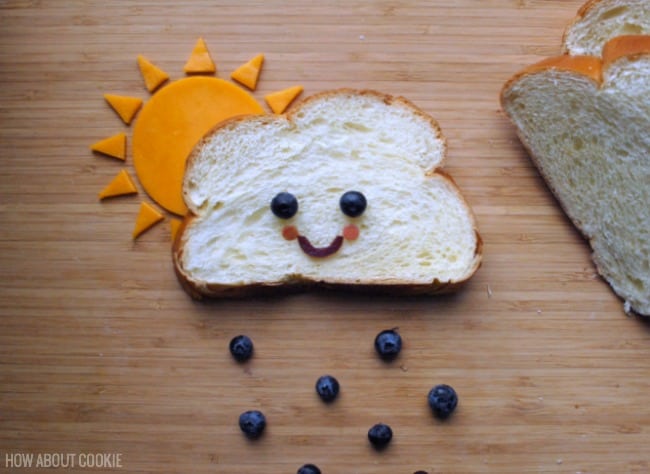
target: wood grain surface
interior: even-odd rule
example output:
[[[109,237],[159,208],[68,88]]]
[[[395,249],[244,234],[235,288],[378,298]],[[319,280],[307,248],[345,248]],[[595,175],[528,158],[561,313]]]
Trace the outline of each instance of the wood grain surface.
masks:
[[[190,1],[0,0],[0,443],[0,471],[42,471],[20,467],[20,454],[71,454],[76,462],[69,472],[293,473],[306,462],[316,463],[326,474],[467,473],[650,473],[650,325],[623,312],[621,303],[594,271],[588,246],[566,219],[534,169],[499,108],[498,91],[509,76],[527,64],[559,52],[562,32],[581,4],[581,0],[335,1]],[[130,236],[141,200],[148,201],[147,193],[100,202],[96,195],[124,164],[90,153],[89,144],[120,131],[131,132],[103,102],[105,92],[148,98],[134,58],[142,53],[177,80],[198,36],[205,38],[221,78],[261,51],[267,58],[255,97],[296,84],[305,86],[305,95],[336,87],[370,88],[405,96],[438,119],[449,144],[447,167],[476,212],[485,245],[483,266],[461,293],[437,298],[389,298],[318,292],[277,298],[197,303],[186,297],[172,272],[168,218],[135,241]],[[431,416],[425,400],[429,389],[438,382],[453,385],[461,398],[456,414],[443,424]],[[377,331],[398,326],[405,346],[399,360],[387,365],[374,356],[372,344]],[[244,438],[236,425],[239,414],[246,409],[262,409],[268,418],[268,432],[255,443]],[[228,340],[240,332],[250,335],[256,344],[255,358],[245,365],[235,364],[228,352]],[[341,398],[329,406],[319,402],[313,388],[318,375],[335,374],[342,386]],[[366,440],[367,429],[379,420],[392,426],[395,436],[387,451],[374,452]],[[95,452],[113,455],[113,464],[104,469],[80,464]],[[131,149],[125,166],[133,172]]]

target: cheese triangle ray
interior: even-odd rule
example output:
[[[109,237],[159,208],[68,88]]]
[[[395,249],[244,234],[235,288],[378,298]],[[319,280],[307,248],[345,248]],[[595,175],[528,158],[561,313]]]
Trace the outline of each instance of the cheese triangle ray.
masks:
[[[157,223],[164,219],[164,216],[151,205],[143,201],[141,204],[132,235],[134,240],[138,237]]]
[[[91,150],[102,154],[108,156],[119,159],[123,161],[126,159],[126,145],[127,139],[125,133],[121,132],[96,142],[90,146]]]
[[[259,54],[239,67],[231,74],[231,78],[236,81],[245,86],[251,90],[255,90],[256,88],[264,59],[264,54]]]
[[[104,94],[104,98],[113,109],[119,116],[125,124],[129,125],[142,105],[143,103],[142,99],[135,97],[110,94]]]
[[[103,200],[105,198],[138,193],[137,189],[133,180],[125,169],[124,169],[119,172],[99,194],[99,198]]]
[[[138,55],[137,62],[146,87],[149,92],[153,92],[169,79],[169,75],[164,71],[152,63],[142,55]]]
[[[298,85],[275,92],[267,94],[264,98],[266,102],[274,113],[279,114],[283,113],[288,107],[303,91],[303,87]]]
[[[203,38],[199,38],[196,43],[189,58],[188,59],[184,67],[184,71],[188,74],[215,73],[216,71],[216,66],[212,59],[206,44]]]

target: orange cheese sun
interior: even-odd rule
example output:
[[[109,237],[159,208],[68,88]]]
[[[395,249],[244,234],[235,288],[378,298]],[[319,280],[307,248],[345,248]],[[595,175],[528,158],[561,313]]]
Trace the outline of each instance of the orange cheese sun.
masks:
[[[249,92],[228,81],[215,77],[216,68],[204,40],[200,37],[184,67],[187,76],[170,82],[169,75],[142,55],[137,55],[137,63],[146,88],[153,95],[146,104],[141,98],[112,94],[104,94],[104,99],[127,126],[135,120],[131,144],[134,170],[139,183],[151,200],[161,207],[162,212],[148,202],[142,201],[132,234],[135,239],[155,224],[165,219],[164,211],[169,214],[173,236],[187,210],[182,197],[182,183],[186,160],[195,144],[218,123],[232,117],[245,114],[262,114],[266,111]],[[93,152],[127,162],[127,136],[123,131],[93,143],[90,148]],[[259,54],[232,72],[231,78],[251,91],[255,91],[265,56]],[[99,193],[100,200],[139,192],[127,168],[122,168],[117,174]],[[303,90],[300,85],[266,95],[265,100],[272,113],[282,113]]]

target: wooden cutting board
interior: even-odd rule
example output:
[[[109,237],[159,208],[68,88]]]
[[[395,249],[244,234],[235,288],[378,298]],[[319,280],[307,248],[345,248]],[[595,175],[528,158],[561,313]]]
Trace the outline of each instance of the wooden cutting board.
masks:
[[[319,465],[324,473],[520,473],[527,472],[598,473],[650,472],[650,325],[623,313],[622,304],[595,272],[588,247],[566,219],[534,169],[499,108],[498,93],[505,79],[524,66],[559,51],[561,35],[582,1],[499,0],[336,2],[90,1],[0,0],[0,272],[0,470],[28,472],[18,467],[64,463],[74,472],[144,472],[293,473],[306,461]],[[280,298],[207,303],[193,302],[179,287],[170,262],[169,217],[133,242],[130,236],[141,201],[150,201],[146,193],[100,202],[96,194],[123,166],[133,173],[131,149],[125,163],[91,154],[89,144],[118,132],[132,133],[102,101],[105,92],[148,98],[134,59],[142,53],[177,80],[198,36],[204,36],[222,78],[260,51],[267,56],[256,97],[297,84],[304,85],[305,95],[336,87],[372,88],[407,97],[437,118],[449,143],[448,168],[476,212],[485,245],[484,265],[457,295],[435,298],[373,298],[333,293],[310,293]],[[427,391],[438,382],[455,386],[460,398],[458,411],[445,423],[434,420],[426,404]],[[400,359],[389,365],[376,359],[372,345],[376,332],[398,326],[405,343]],[[246,409],[262,409],[268,418],[268,432],[256,443],[244,439],[236,423],[240,413]],[[241,332],[253,337],[257,353],[250,363],[238,366],[228,354],[228,340]],[[320,403],[314,391],[315,380],[325,372],[338,377],[342,395],[332,406]],[[395,436],[387,451],[373,452],[365,437],[370,425],[380,421],[392,425]]]

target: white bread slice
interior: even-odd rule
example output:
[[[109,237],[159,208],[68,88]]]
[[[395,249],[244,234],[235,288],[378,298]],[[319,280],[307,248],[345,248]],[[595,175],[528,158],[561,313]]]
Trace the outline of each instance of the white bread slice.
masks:
[[[541,174],[569,217],[590,242],[598,271],[625,302],[625,309],[643,315],[650,315],[650,36],[620,36],[606,43],[602,57],[565,55],[545,60],[518,73],[504,85],[501,95],[501,106],[514,124],[521,140]]]
[[[576,55],[591,55],[600,56],[604,45],[608,40],[617,36],[638,35],[650,35],[650,1],[646,0],[588,0],[579,10],[575,18],[565,31],[563,41],[565,53]]]
[[[184,199],[190,211],[175,240],[173,253],[176,272],[183,286],[195,297],[245,296],[270,290],[301,288],[314,285],[406,293],[433,293],[450,290],[471,277],[481,263],[481,243],[473,214],[454,182],[438,170],[445,158],[446,143],[436,122],[408,101],[372,91],[342,89],[318,94],[300,102],[286,115],[247,116],[224,122],[204,137],[189,157],[183,187]],[[283,238],[283,229],[291,224],[316,247],[326,247],[351,223],[360,231],[357,240],[345,240],[339,250],[324,258],[308,256],[296,241]],[[339,197],[348,190],[360,191],[367,198],[367,208],[360,217],[346,217],[339,207]],[[278,218],[270,209],[270,202],[278,192],[291,192],[299,201],[298,213],[289,219]]]

